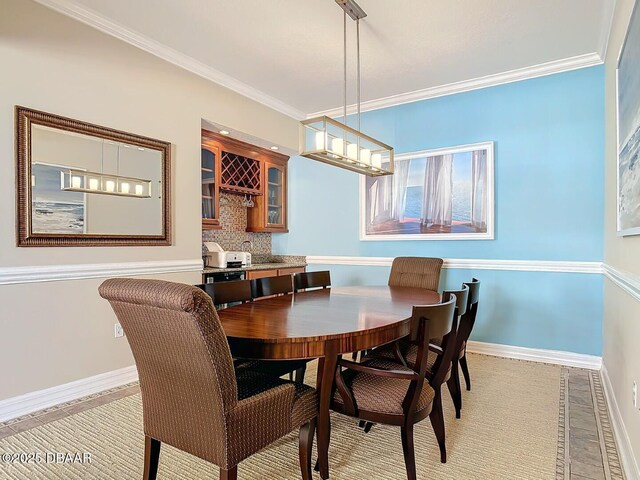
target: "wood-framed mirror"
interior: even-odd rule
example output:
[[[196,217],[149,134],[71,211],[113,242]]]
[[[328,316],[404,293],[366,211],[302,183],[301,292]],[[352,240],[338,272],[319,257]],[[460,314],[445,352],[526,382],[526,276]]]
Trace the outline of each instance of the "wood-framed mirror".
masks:
[[[170,143],[23,107],[16,106],[17,246],[171,246],[171,208],[170,187],[171,147]]]

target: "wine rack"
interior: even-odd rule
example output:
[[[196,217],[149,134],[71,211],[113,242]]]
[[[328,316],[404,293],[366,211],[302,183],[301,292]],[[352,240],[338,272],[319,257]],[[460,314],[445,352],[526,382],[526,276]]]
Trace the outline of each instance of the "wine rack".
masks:
[[[260,177],[260,162],[251,158],[228,152],[222,150],[221,157],[221,178],[220,189],[224,191],[251,195],[255,196],[262,195]]]

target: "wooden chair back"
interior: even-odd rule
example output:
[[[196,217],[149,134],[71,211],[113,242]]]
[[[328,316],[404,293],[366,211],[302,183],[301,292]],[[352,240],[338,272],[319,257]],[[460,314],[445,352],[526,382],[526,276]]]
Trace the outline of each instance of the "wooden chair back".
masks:
[[[306,272],[296,273],[294,276],[294,291],[296,291],[317,288],[326,288],[331,286],[330,271],[316,271],[312,272]]]
[[[393,261],[388,282],[389,286],[411,287],[427,289],[437,291],[443,262],[442,258],[416,257],[396,257]]]
[[[266,277],[253,280],[253,299],[257,298],[269,296],[287,294],[293,292],[293,284],[292,275],[281,275],[283,276]]]
[[[415,411],[428,368],[427,358],[430,347],[430,340],[437,338],[443,338],[442,349],[442,354],[438,356],[432,368],[432,376],[429,383],[439,392],[439,386],[443,383],[453,356],[455,337],[456,322],[455,318],[456,298],[452,293],[448,299],[439,304],[413,307],[412,318],[418,326],[417,344],[418,348],[414,370],[419,376],[417,381],[411,382],[404,403],[405,414],[410,415]]]
[[[479,303],[480,281],[474,277],[471,282],[465,282],[463,285],[468,287],[469,291],[466,310],[462,315],[460,319],[459,334],[458,334],[460,346],[469,339],[471,333],[475,322]]]
[[[197,285],[200,288],[206,292],[212,299],[214,304],[217,305],[240,302],[244,303],[252,300],[251,280],[238,280],[236,281],[210,283]]]
[[[468,299],[470,291],[469,287],[465,284],[463,284],[462,288],[458,290],[447,290],[443,291],[443,301],[448,300],[454,294],[456,298],[456,311],[455,315],[458,317],[466,313],[468,305]]]

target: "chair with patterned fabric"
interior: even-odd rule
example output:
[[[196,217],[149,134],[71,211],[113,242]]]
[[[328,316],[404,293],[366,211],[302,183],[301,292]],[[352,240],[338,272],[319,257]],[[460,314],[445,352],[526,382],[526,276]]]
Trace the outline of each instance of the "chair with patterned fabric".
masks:
[[[388,286],[396,286],[422,288],[437,291],[443,262],[442,258],[418,257],[396,257],[393,261],[388,282]]]
[[[412,322],[410,335],[398,341],[373,350],[366,358],[371,359],[372,364],[376,365],[376,361],[380,360],[386,364],[391,361],[410,367],[415,364],[418,347],[415,341],[415,337],[417,333],[417,325]],[[454,330],[456,337],[454,351],[459,352],[458,334],[461,316],[465,314],[467,308],[469,289],[465,284],[461,290],[445,290],[442,295],[444,302],[455,294],[456,300],[454,323]],[[458,355],[454,354],[452,358],[451,367],[445,378],[456,412],[456,418],[460,418],[462,403],[458,366]],[[432,368],[436,361],[438,353],[434,348],[427,356],[427,380],[433,373]],[[442,338],[433,338],[432,344],[439,348],[442,343]]]
[[[416,480],[416,475],[413,432],[414,424],[429,416],[440,448],[441,462],[446,463],[445,425],[443,417],[441,397],[438,386],[442,383],[450,367],[455,344],[454,319],[456,296],[452,296],[447,303],[424,306],[413,306],[412,320],[417,327],[415,340],[417,347],[416,363],[408,368],[390,361],[388,366],[374,366],[366,361],[359,363],[339,359],[336,375],[336,391],[331,402],[331,407],[334,411],[369,422],[400,426],[407,476],[409,480]],[[429,349],[435,349],[439,353],[432,368],[433,374],[430,379],[425,379],[427,371],[427,358]],[[442,348],[430,346],[429,339],[444,337]]]
[[[143,409],[143,424],[145,437],[144,480],[156,479],[161,442],[165,443],[219,466],[221,480],[236,480],[238,463],[300,427],[299,450],[300,465],[303,479],[311,479],[310,457],[317,412],[317,394],[313,388],[253,372],[235,373],[229,346],[211,298],[203,291],[193,286],[157,280],[119,278],[106,280],[99,288],[100,295],[109,301],[128,339],[138,370]]]

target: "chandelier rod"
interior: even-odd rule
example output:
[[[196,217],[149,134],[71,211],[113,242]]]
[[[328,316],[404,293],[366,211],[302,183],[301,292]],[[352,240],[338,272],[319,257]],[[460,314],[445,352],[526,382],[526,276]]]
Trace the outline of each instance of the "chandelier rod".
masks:
[[[361,100],[360,93],[361,84],[360,79],[360,30],[359,26],[360,18],[357,18],[356,23],[357,43],[356,41],[357,51],[357,130],[360,131],[360,104]]]
[[[346,15],[347,15],[346,10],[343,13],[343,57],[344,61],[343,65],[344,81],[344,86],[343,90],[344,100],[343,112],[344,124],[347,125],[347,28]]]

